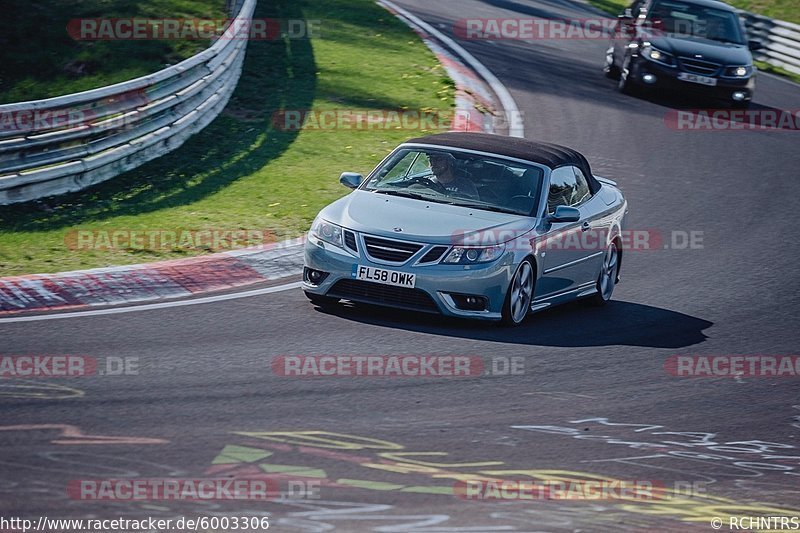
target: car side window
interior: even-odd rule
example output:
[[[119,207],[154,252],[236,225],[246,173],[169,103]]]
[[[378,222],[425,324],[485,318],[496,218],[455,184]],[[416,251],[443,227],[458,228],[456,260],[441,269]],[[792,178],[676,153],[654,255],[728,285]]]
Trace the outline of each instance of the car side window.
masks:
[[[580,169],[570,166],[560,167],[552,171],[550,179],[550,186],[548,192],[548,214],[554,214],[556,207],[561,205],[574,207],[579,205],[589,198],[591,194],[587,181]]]
[[[587,179],[579,168],[575,167],[571,167],[574,171],[577,186],[573,198],[573,206],[579,205],[585,201],[588,200],[591,194]]]

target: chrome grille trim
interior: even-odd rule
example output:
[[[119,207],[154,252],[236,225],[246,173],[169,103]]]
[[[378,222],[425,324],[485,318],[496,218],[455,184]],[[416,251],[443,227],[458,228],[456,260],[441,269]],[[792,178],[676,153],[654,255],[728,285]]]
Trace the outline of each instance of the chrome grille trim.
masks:
[[[368,235],[362,235],[365,254],[372,260],[376,262],[392,263],[398,265],[406,263],[409,260],[423,248],[422,244],[405,241],[399,241]]]

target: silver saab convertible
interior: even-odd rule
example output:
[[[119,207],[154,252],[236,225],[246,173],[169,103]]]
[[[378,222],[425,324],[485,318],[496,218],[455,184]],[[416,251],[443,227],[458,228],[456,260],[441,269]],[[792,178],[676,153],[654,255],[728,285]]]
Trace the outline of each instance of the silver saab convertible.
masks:
[[[343,173],[340,181],[355,191],[324,208],[313,223],[305,246],[304,291],[313,303],[323,306],[346,300],[465,318],[500,320],[509,325],[520,325],[528,313],[587,296],[600,306],[609,301],[620,274],[626,201],[614,182],[594,176],[585,157],[571,149],[556,145],[480,133],[446,133],[409,140],[393,151],[366,179],[355,173]]]

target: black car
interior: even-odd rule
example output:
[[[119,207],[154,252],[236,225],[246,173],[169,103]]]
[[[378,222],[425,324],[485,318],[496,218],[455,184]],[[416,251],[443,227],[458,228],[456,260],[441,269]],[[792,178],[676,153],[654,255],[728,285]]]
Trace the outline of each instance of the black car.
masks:
[[[696,93],[727,102],[734,107],[747,107],[753,97],[756,73],[751,52],[762,47],[757,41],[747,41],[744,28],[734,8],[722,2],[711,0],[637,0],[620,15],[612,44],[607,53],[605,71],[609,77],[619,80],[618,89],[628,95],[645,87],[660,88],[680,94]]]

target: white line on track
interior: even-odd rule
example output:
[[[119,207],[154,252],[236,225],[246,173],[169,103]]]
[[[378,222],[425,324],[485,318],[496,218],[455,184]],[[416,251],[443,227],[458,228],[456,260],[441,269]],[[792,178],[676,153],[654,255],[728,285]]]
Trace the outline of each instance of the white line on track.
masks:
[[[200,298],[188,300],[180,300],[135,306],[94,310],[59,313],[55,314],[0,318],[0,324],[6,323],[27,322],[96,316],[118,314],[185,306],[204,304],[250,297],[296,289],[301,287],[302,282],[295,282],[286,284],[242,292]]]
[[[505,85],[484,65],[471,54],[452,39],[410,12],[388,0],[378,0],[378,4],[389,8],[436,38],[442,42],[467,63],[487,82],[498,97],[507,116],[514,117],[522,117],[517,104]],[[509,129],[509,137],[524,137],[524,127],[520,120],[512,120]]]

